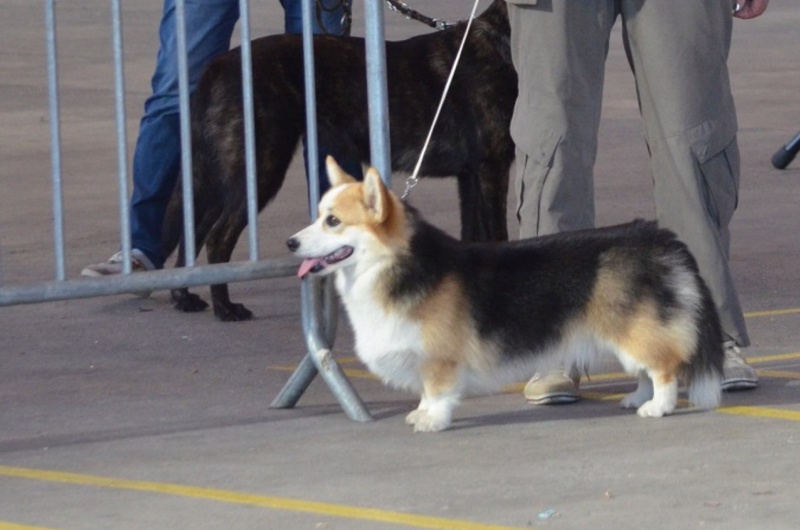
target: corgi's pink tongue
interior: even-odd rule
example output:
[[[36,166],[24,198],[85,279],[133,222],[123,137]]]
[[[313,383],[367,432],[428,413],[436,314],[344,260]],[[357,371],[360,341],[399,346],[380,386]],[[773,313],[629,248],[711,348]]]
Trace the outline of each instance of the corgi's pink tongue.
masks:
[[[311,269],[312,269],[325,258],[307,258],[302,261],[298,270],[297,275],[300,278],[302,278],[308,274]]]

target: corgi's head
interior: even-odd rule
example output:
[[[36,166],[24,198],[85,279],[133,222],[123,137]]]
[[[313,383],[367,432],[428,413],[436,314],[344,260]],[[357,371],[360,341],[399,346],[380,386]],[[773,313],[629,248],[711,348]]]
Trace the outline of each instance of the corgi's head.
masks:
[[[298,271],[298,277],[314,274],[326,275],[347,266],[387,257],[396,254],[407,247],[407,223],[403,205],[394,193],[385,186],[376,170],[372,168],[367,170],[363,182],[359,182],[349,175],[329,156],[326,160],[327,171],[332,187],[322,198],[318,207],[318,217],[316,221],[287,240],[287,247],[298,256],[304,258]]]

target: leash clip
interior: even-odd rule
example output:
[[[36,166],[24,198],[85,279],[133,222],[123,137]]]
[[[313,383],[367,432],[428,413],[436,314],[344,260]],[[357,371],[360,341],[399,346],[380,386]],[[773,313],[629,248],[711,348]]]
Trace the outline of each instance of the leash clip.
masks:
[[[438,19],[433,19],[433,21],[435,29],[440,30],[445,30],[449,28],[453,27],[457,25],[457,23],[453,23]]]
[[[407,178],[405,186],[405,190],[401,196],[401,200],[405,201],[411,190],[417,185],[419,179],[416,175],[412,175]]]

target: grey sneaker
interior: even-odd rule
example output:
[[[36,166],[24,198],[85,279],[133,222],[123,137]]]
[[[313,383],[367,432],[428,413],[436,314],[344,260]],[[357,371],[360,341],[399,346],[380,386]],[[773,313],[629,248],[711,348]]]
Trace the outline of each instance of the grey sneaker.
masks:
[[[723,344],[725,351],[725,357],[723,367],[723,380],[721,384],[722,391],[733,391],[753,389],[758,385],[758,379],[755,370],[745,362],[740,350],[734,341],[727,341]]]
[[[571,376],[563,371],[554,371],[544,374],[536,373],[533,377],[526,385],[523,392],[525,397],[528,402],[538,405],[566,404],[575,402],[580,399],[578,388],[580,377],[577,373]]]
[[[111,256],[107,261],[87,266],[81,272],[81,276],[88,277],[101,277],[121,274],[123,270],[123,257],[121,251]],[[131,249],[131,268],[132,272],[140,272],[152,270],[156,268],[151,261],[143,252],[138,249]],[[152,291],[139,291],[141,292],[132,293],[141,298],[148,298]]]

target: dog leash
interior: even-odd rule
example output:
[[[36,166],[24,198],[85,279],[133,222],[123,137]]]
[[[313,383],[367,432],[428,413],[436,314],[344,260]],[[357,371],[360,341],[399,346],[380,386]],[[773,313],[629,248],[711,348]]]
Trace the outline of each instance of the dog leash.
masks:
[[[480,0],[475,0],[464,34],[463,38],[457,53],[452,67],[444,88],[437,110],[415,167],[411,175],[407,178],[404,192],[401,197],[401,200],[405,200],[411,191],[417,184],[419,179],[418,174],[424,157],[443,106],[468,36]]]
[[[423,23],[435,29],[442,30],[456,25],[458,23],[452,23],[426,16],[410,7],[410,6],[401,0],[385,0],[390,9],[403,15],[408,19],[412,19]]]

